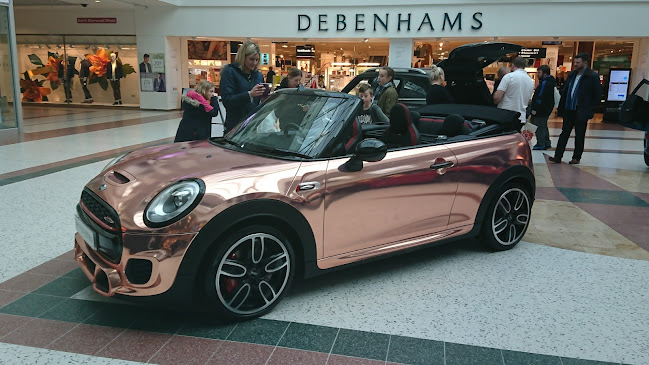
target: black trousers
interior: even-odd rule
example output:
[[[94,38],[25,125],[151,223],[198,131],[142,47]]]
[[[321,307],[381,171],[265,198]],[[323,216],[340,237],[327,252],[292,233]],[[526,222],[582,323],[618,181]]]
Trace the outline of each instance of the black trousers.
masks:
[[[92,99],[92,96],[87,86],[88,84],[88,78],[82,78],[80,79],[81,81],[82,87],[85,97],[86,100],[91,99]]]
[[[66,98],[66,102],[68,100],[72,100],[71,84],[72,80],[66,79],[64,79],[63,84],[64,89]]]
[[[115,101],[119,101],[121,100],[120,81],[119,79],[114,81],[113,80],[109,80],[112,88]]]
[[[562,158],[569,138],[573,128],[575,129],[575,148],[573,154],[573,159],[580,160],[582,156],[584,148],[585,137],[587,126],[587,120],[578,120],[576,111],[569,110],[565,110],[564,113],[562,130],[557,145],[554,158],[558,159]]]

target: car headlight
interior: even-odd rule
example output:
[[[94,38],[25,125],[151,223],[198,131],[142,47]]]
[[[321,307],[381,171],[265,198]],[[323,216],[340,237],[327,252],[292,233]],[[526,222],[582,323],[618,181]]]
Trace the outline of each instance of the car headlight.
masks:
[[[203,181],[198,180],[188,180],[180,181],[168,187],[158,194],[150,203],[145,210],[145,223],[151,227],[161,227],[172,223],[180,219],[188,213],[197,205],[205,190]]]
[[[109,168],[117,163],[129,154],[131,152],[127,152],[111,160],[102,170],[103,171],[107,170]]]

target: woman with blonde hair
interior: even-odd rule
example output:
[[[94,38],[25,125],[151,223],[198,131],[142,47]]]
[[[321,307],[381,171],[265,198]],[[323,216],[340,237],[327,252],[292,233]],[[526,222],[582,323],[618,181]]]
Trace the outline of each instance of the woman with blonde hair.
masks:
[[[204,80],[199,82],[197,86],[181,98],[182,102],[181,107],[183,111],[183,116],[181,120],[175,137],[174,142],[181,142],[208,139],[211,135],[211,122],[213,117],[217,116],[219,110],[217,97],[214,96],[215,86],[210,82]]]
[[[431,86],[427,92],[426,104],[442,104],[455,103],[453,98],[444,85],[445,81],[445,77],[444,70],[440,67],[433,65],[429,73],[429,79]]]
[[[240,46],[235,58],[235,62],[222,69],[221,80],[219,89],[226,109],[225,132],[226,134],[244,119],[260,102],[260,98],[266,90],[266,85],[263,84],[263,75],[258,70],[260,55],[260,50],[258,45],[251,41],[246,41]]]

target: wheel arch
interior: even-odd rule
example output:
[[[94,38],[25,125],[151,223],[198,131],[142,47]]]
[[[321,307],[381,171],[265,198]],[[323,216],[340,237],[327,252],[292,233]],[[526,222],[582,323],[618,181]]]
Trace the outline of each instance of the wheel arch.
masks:
[[[477,213],[473,228],[471,231],[470,235],[475,236],[479,235],[486,213],[490,204],[497,194],[499,189],[506,184],[514,182],[521,183],[527,190],[530,194],[531,199],[530,203],[532,206],[535,199],[535,178],[533,173],[528,167],[521,165],[517,165],[508,168],[496,178],[487,190],[482,200]]]

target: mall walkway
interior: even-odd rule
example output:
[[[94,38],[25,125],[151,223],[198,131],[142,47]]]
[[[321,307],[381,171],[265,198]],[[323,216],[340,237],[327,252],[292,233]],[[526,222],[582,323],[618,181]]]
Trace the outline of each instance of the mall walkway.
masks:
[[[290,295],[264,318],[239,324],[220,324],[201,314],[133,306],[95,294],[72,259],[74,228],[73,212],[83,186],[113,157],[137,148],[172,142],[180,117],[180,113],[131,110],[61,108],[30,106],[25,108],[26,142],[0,146],[0,194],[4,198],[0,214],[0,364],[122,364],[139,363],[174,364],[438,364],[450,365],[533,364],[579,365],[610,364],[649,364],[649,193],[649,173],[642,156],[642,133],[595,121],[589,125],[585,152],[580,165],[548,164],[548,152],[533,151],[538,194],[528,234],[514,250],[490,253],[477,242],[468,240],[362,265],[298,283]],[[552,140],[556,145],[561,120],[550,120]]]

